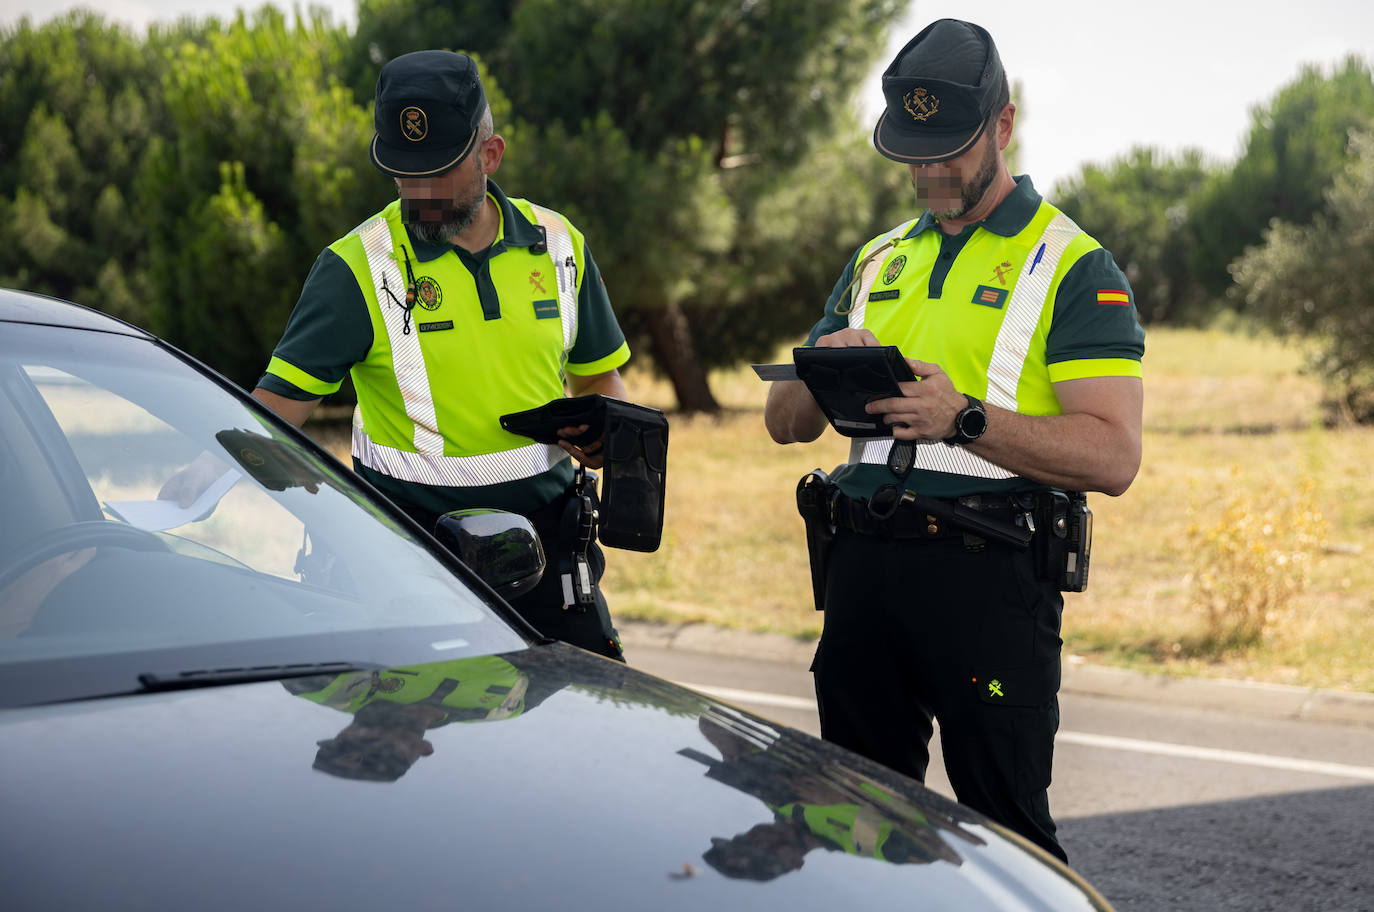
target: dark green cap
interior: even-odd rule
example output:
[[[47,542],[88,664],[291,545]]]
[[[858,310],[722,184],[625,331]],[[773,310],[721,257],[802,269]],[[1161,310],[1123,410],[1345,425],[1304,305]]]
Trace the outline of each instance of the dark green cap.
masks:
[[[377,82],[374,115],[375,132],[370,154],[373,164],[384,173],[397,177],[434,177],[460,164],[474,147],[478,126],[488,104],[475,62],[468,56],[448,51],[428,50],[401,55],[383,66]]]
[[[883,156],[906,163],[926,164],[949,160],[963,154],[977,142],[993,115],[1004,78],[1002,63],[990,34],[980,26],[956,19],[940,19],[925,28],[903,47],[881,78],[886,107],[874,130],[874,145]]]

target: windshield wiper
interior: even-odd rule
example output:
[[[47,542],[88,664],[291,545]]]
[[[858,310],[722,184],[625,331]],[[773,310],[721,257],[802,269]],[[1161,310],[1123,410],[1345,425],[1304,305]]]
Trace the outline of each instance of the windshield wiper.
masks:
[[[183,671],[171,673],[158,673],[146,672],[137,676],[143,691],[167,691],[233,684],[275,680],[323,674],[334,674],[383,668],[380,664],[343,662],[326,662],[322,663],[300,663],[238,667],[226,667]]]

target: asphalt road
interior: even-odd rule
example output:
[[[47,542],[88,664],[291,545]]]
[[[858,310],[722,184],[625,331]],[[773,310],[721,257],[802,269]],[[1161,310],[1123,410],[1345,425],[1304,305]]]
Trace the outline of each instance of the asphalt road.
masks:
[[[1061,724],[1050,800],[1071,863],[1122,912],[1179,912],[1183,910],[1321,910],[1327,912],[1374,910],[1374,726],[1275,719],[1235,710],[1200,708],[1064,692],[1061,696]],[[627,641],[627,657],[634,666],[726,699],[792,727],[819,735],[810,676],[804,664],[654,647]],[[926,783],[935,791],[954,796],[937,758]]]

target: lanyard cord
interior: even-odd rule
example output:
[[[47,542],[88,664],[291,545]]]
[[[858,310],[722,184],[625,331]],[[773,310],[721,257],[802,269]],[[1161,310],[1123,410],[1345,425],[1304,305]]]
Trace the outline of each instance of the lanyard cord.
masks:
[[[416,301],[416,284],[407,248],[402,244],[401,249],[404,256],[407,285],[406,284],[405,303],[401,302],[387,284],[385,273],[382,278],[382,289],[391,300],[394,305],[402,308],[404,313],[403,320],[403,335],[410,335],[411,314]]]

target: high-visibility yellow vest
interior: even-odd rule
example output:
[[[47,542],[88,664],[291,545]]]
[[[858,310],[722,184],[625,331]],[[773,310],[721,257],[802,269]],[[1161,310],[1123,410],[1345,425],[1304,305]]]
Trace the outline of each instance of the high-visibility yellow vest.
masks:
[[[368,306],[375,341],[365,360],[351,368],[357,399],[353,431],[353,456],[366,467],[402,481],[462,487],[498,484],[540,475],[568,457],[563,450],[505,432],[499,422],[500,415],[533,407],[564,395],[563,369],[577,336],[578,294],[584,271],[582,234],[560,215],[521,199],[509,202],[547,234],[547,249],[511,247],[488,257],[489,275],[501,301],[499,319],[482,312],[475,277],[454,252],[422,263],[417,259],[401,220],[399,199],[329,247],[352,269]],[[414,307],[405,308],[408,285],[415,289]]]

